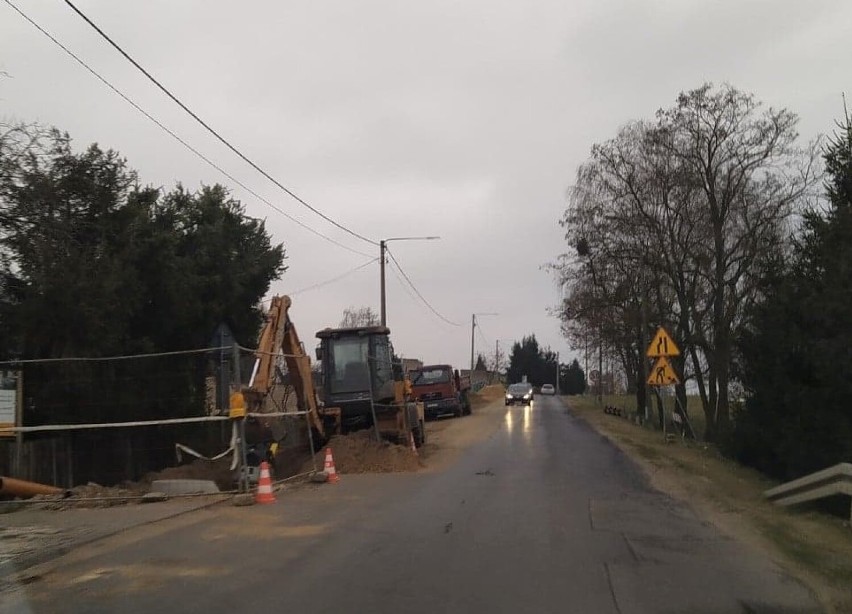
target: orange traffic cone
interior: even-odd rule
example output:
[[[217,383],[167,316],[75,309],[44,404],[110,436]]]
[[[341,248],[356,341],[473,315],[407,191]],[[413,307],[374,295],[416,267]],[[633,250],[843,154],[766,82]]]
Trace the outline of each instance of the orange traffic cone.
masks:
[[[335,467],[331,448],[329,446],[326,450],[326,453],[324,467],[324,471],[327,475],[327,482],[332,483],[337,483],[340,479]]]
[[[255,500],[257,504],[270,504],[275,502],[275,498],[273,492],[268,462],[262,461],[260,468],[260,474],[258,484],[258,488]]]

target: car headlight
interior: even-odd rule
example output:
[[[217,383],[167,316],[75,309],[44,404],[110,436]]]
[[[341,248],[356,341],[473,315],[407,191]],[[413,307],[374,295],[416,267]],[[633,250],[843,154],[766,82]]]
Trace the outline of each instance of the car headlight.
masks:
[[[507,399],[511,399],[512,397],[513,396],[509,393],[507,393],[506,396]]]
[[[528,393],[526,394],[525,394],[523,398],[525,399],[529,399],[530,397],[529,393]]]

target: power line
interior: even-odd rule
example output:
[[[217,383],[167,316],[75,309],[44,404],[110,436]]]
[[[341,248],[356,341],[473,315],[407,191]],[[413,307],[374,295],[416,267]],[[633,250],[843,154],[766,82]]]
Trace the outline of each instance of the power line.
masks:
[[[438,312],[420,292],[402,268],[391,251],[386,248],[386,251],[393,263],[423,303],[440,319],[448,324],[458,327],[461,327],[462,325],[451,321]]]
[[[401,287],[412,300],[415,303],[419,302],[418,296],[414,294],[408,285],[403,279],[401,275],[397,271],[397,269],[393,267],[388,267],[398,281]]]
[[[150,353],[97,357],[67,357],[35,359],[24,359],[0,361],[0,365],[12,365],[75,362],[106,362],[146,358],[153,358],[214,352],[213,351],[231,350],[232,346],[218,346],[195,349]]]
[[[143,115],[187,149],[224,176],[253,196],[304,229],[327,241],[351,252],[368,257],[366,253],[356,250],[312,228],[284,211],[243,183],[207,157],[146,111],[121,91],[104,78],[84,61],[22,11],[9,0],[3,0],[8,5],[91,74]]]
[[[480,327],[478,323],[476,329],[481,341],[485,344],[486,347],[490,347],[490,343],[484,334],[481,329],[481,325]]]
[[[155,85],[218,140],[258,172],[298,202],[314,213],[338,228],[357,238],[373,245],[379,246],[378,242],[370,239],[344,226],[311,205],[281,183],[244,154],[209,125],[164,86],[115,42],[99,27],[70,1],[65,0],[66,4],[98,33],[102,37]]]
[[[289,293],[289,296],[294,296],[298,294],[334,283],[366,267],[375,263],[380,258],[376,257],[368,261],[337,276],[322,282],[303,288],[293,292]]]

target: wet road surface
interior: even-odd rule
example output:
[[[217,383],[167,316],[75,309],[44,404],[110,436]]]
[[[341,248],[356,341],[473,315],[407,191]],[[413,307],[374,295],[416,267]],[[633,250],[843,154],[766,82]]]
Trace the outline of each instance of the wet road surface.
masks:
[[[652,612],[794,612],[819,611],[810,594],[761,555],[721,535],[714,527],[700,521],[687,506],[651,490],[635,464],[584,423],[571,415],[557,398],[538,396],[533,407],[493,405],[483,410],[490,434],[461,451],[448,467],[418,474],[344,475],[338,485],[304,486],[279,493],[275,505],[238,508],[223,506],[155,525],[92,546],[59,560],[52,571],[11,593],[0,595],[0,610],[28,612],[149,612],[159,610],[206,613],[240,611],[267,612],[527,612],[629,613]]]

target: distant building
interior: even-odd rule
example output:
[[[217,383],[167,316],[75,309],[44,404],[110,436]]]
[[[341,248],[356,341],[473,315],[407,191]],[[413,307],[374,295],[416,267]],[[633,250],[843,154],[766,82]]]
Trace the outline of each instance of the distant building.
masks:
[[[420,369],[424,366],[423,362],[418,359],[404,358],[402,359],[403,369],[405,373],[407,373],[413,370]]]
[[[486,370],[474,370],[471,375],[471,371],[468,369],[460,369],[460,376],[471,376],[471,382],[471,386],[475,388],[486,385],[492,380],[492,373]]]

